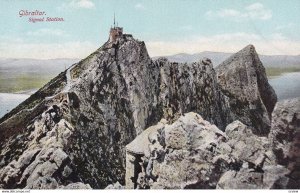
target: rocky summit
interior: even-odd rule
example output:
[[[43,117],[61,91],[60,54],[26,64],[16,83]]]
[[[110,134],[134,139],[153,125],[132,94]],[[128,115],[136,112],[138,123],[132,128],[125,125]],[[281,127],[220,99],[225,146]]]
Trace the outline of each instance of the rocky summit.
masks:
[[[7,189],[13,188],[54,189],[83,189],[161,188],[284,188],[297,187],[299,170],[299,153],[297,149],[299,124],[299,100],[285,102],[274,107],[277,101],[276,94],[268,83],[264,68],[253,46],[248,46],[224,62],[215,70],[209,58],[204,58],[195,63],[173,63],[164,58],[152,60],[149,56],[144,42],[135,39],[129,34],[123,34],[123,28],[112,28],[109,40],[92,54],[61,73],[21,104],[0,119],[0,188]],[[290,136],[284,140],[280,136]]]
[[[277,101],[277,97],[274,90],[269,84],[266,76],[265,69],[258,56],[253,45],[249,45],[226,60],[216,68],[217,74],[217,79],[221,89],[225,96],[227,102],[228,102],[231,115],[233,120],[239,119],[248,125],[253,127],[253,131],[257,134],[268,134],[271,126],[271,114]]]

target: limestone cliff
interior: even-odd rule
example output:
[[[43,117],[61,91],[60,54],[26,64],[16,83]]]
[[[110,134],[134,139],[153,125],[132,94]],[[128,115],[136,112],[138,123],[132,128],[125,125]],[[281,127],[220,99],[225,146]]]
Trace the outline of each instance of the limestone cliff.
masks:
[[[165,119],[167,124],[171,124],[185,113],[192,112],[199,114],[205,120],[224,131],[227,125],[235,120],[239,120],[250,127],[254,131],[267,134],[270,119],[269,115],[273,107],[274,100],[267,101],[265,92],[273,91],[266,80],[264,71],[258,62],[254,48],[239,54],[240,60],[254,75],[250,74],[246,79],[251,83],[243,85],[245,80],[241,78],[236,79],[236,85],[233,90],[221,81],[219,76],[221,67],[216,73],[209,59],[204,59],[196,63],[188,64],[172,63],[163,58],[152,61],[148,55],[145,43],[137,40],[127,34],[122,34],[113,41],[109,41],[89,56],[60,74],[24,102],[14,109],[0,120],[0,188],[66,188],[70,187],[89,188],[104,188],[109,184],[118,182],[125,184],[126,146],[147,128],[158,123],[161,119]],[[239,95],[240,91],[239,86],[255,94],[254,98]],[[231,81],[230,72],[224,63],[225,78]],[[236,63],[232,63],[230,68],[237,68]],[[234,107],[234,101],[242,105]],[[214,184],[206,187],[215,187],[215,181]]]
[[[117,181],[124,183],[125,169],[125,146],[146,128],[156,123],[162,118],[172,121],[185,112],[194,111],[200,113],[204,117],[222,128],[225,128],[220,102],[221,95],[216,84],[215,73],[209,60],[191,64],[183,64],[171,63],[164,59],[152,61],[148,55],[144,42],[136,40],[130,35],[123,34],[115,42],[108,42],[85,59],[74,65],[47,84],[31,97],[3,118],[0,123],[1,139],[1,170],[0,181],[3,188],[15,188],[32,187],[33,183],[41,178],[51,178],[60,185],[66,185],[71,182],[82,182],[90,184],[94,188],[104,188],[107,184]],[[57,151],[62,157],[52,157]],[[23,163],[23,159],[28,160]]]
[[[216,68],[218,83],[226,97],[226,100],[229,105],[230,112],[233,120],[239,119],[246,124],[253,127],[253,131],[257,134],[263,135],[267,135],[269,132],[271,124],[271,114],[277,101],[277,97],[274,90],[269,84],[266,75],[265,69],[258,56],[253,45],[249,45],[230,57],[222,63]]]

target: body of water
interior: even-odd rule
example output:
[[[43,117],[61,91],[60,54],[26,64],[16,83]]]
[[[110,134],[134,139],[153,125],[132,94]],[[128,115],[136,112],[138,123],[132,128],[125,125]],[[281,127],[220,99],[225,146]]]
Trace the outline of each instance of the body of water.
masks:
[[[19,104],[28,98],[30,95],[25,94],[21,94],[5,93],[0,93],[0,117],[4,116],[7,113],[14,108]]]
[[[274,89],[277,95],[278,99],[279,102],[281,100],[293,98],[300,97],[300,72],[294,72],[292,73],[287,73],[280,75],[282,76],[274,77],[269,79],[269,83]]]
[[[269,79],[269,82],[274,89],[277,95],[279,101],[282,100],[291,98],[300,97],[300,72],[296,72],[292,73],[287,73],[280,76]],[[0,117],[4,116],[7,113],[30,96],[29,94],[20,94],[4,93],[0,93]]]

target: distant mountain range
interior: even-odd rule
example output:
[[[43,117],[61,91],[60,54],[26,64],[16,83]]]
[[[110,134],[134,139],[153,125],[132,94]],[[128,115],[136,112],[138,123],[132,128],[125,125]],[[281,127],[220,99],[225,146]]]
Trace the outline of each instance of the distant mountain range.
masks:
[[[56,75],[61,72],[63,71],[71,65],[79,61],[81,59],[48,59],[44,60],[40,59],[27,59],[22,58],[18,59],[10,58],[0,58],[0,72],[6,72],[13,73],[11,72],[19,73],[35,73],[53,75],[51,74]]]
[[[196,62],[203,58],[203,57],[210,58],[215,66],[217,66],[224,61],[229,57],[233,54],[232,53],[216,52],[205,51],[199,53],[193,54],[181,53],[173,55],[167,56],[163,56],[161,57],[165,57],[170,61],[175,62],[179,62],[183,63],[188,62],[186,63]],[[295,55],[297,56],[291,55],[259,55],[260,58],[265,67],[277,67],[281,68],[288,67],[300,66],[300,55]],[[153,57],[153,59],[156,59],[160,57],[158,57]]]
[[[40,59],[12,58],[0,58],[0,71],[3,72],[7,71],[8,72],[35,73],[52,75],[56,75],[61,72],[73,64],[81,60],[76,58],[66,59],[62,58],[56,59],[48,59],[44,60]],[[170,61],[175,62],[186,63],[196,62],[205,57],[210,58],[215,66],[219,65],[221,63],[227,59],[232,53],[203,51],[199,53],[192,54],[182,53],[166,56],[160,56],[165,57]],[[259,55],[260,58],[265,67],[281,67],[279,68],[289,67],[300,66],[300,55]],[[160,57],[152,57],[152,59],[157,59]]]

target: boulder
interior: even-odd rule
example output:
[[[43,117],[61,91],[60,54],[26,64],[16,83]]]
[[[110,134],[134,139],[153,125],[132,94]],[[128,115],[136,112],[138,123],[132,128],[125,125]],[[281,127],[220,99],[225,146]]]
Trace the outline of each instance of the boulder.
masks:
[[[236,164],[234,159],[229,154],[233,149],[224,142],[227,140],[226,134],[219,129],[214,125],[205,120],[198,114],[190,112],[178,118],[173,124],[167,124],[164,119],[158,124],[147,129],[126,146],[127,151],[126,160],[127,158],[126,173],[126,188],[152,188],[157,189],[200,188],[215,188],[218,180],[221,174]]]
[[[28,183],[26,187],[24,188],[27,189],[56,189],[58,187],[58,183],[57,182],[54,178],[48,177],[38,177],[35,181]]]
[[[231,170],[224,173],[218,182],[217,187],[217,189],[270,189],[276,187],[276,183],[278,183],[277,181],[281,179],[282,178],[288,178],[284,176],[286,175],[288,170],[285,167],[278,165],[274,166],[270,166],[264,167],[262,171],[261,172],[257,171],[253,171],[253,169],[246,168],[242,168],[238,171]]]
[[[252,133],[252,129],[239,121],[234,121],[226,127],[225,131],[228,141],[225,143],[230,146],[234,150],[230,153],[237,159],[248,163],[253,166],[253,168],[260,171],[265,164],[272,165],[276,164],[275,160],[275,156],[271,149],[271,143],[267,137],[260,137]]]

